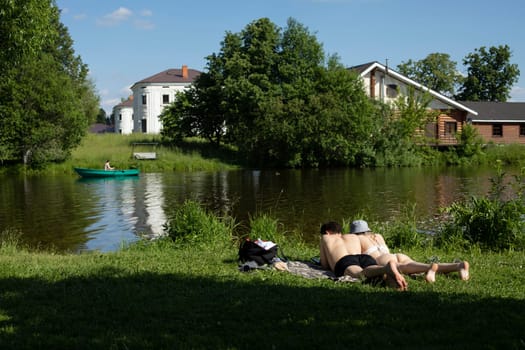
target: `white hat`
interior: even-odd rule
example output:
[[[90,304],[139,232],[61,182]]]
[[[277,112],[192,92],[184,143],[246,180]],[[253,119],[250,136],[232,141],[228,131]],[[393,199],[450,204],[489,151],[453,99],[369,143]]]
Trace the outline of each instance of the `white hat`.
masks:
[[[356,220],[351,223],[350,233],[362,233],[366,232],[371,231],[366,221],[362,220]]]

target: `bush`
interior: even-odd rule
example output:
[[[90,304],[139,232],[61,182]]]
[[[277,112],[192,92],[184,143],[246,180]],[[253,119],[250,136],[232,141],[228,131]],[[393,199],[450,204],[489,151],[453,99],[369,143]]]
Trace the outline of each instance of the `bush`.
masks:
[[[478,244],[483,248],[491,250],[517,249],[521,250],[525,248],[525,205],[523,191],[522,175],[515,177],[514,185],[518,190],[514,198],[504,199],[507,185],[504,180],[505,174],[501,168],[501,163],[497,162],[497,175],[491,179],[492,187],[488,197],[472,197],[463,203],[454,203],[444,210],[449,215],[438,237],[438,245],[446,245],[453,241],[459,244],[462,240],[471,243]]]
[[[236,225],[234,219],[230,217],[225,217],[221,218],[209,213],[205,210],[195,201],[187,200],[169,216],[169,218],[164,226],[164,230],[170,238],[179,244],[219,244],[231,241],[234,229]]]
[[[431,238],[429,235],[422,233],[417,229],[416,210],[416,205],[405,207],[400,216],[393,219],[395,220],[382,224],[377,231],[383,235],[389,246],[396,248],[402,248],[406,249],[418,247],[423,247]]]

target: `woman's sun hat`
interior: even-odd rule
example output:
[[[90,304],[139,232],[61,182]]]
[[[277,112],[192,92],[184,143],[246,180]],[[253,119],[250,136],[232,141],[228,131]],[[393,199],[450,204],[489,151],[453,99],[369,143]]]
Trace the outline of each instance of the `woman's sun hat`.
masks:
[[[366,221],[362,220],[356,220],[351,223],[350,233],[355,234],[360,233],[364,233],[370,231],[371,231]]]

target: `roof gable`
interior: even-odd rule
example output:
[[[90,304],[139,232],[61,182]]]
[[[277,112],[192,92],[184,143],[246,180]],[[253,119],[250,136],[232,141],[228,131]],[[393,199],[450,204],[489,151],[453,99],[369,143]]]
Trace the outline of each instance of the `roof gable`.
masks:
[[[348,68],[350,70],[356,71],[362,77],[363,77],[375,69],[379,70],[388,75],[408,85],[412,86],[418,90],[425,91],[438,100],[457,109],[462,110],[473,115],[479,114],[474,110],[435,91],[407,77],[376,61],[368,63]]]

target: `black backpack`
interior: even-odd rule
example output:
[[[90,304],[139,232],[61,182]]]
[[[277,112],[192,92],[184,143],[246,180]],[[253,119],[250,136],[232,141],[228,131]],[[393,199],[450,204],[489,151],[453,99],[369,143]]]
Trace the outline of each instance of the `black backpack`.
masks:
[[[272,264],[273,259],[277,257],[278,250],[278,246],[276,245],[267,250],[257,244],[249,239],[244,239],[241,243],[239,249],[238,256],[238,260],[243,263],[250,261],[254,261],[260,266],[267,264]]]

